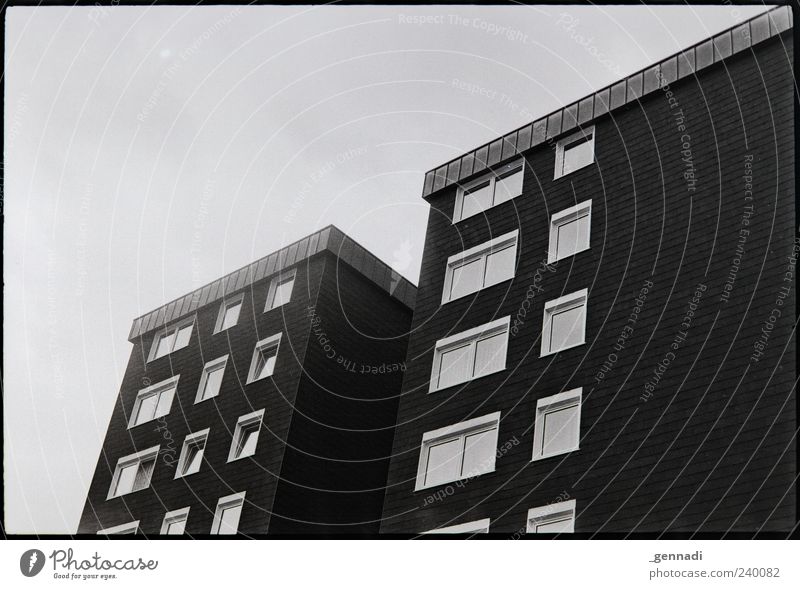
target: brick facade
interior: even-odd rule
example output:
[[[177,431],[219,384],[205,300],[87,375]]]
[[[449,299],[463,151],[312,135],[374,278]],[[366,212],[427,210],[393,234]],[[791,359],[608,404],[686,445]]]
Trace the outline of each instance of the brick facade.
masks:
[[[434,211],[430,214],[381,533],[413,533],[490,517],[490,532],[510,534],[525,530],[528,509],[572,498],[576,501],[575,532],[789,531],[795,523],[795,400],[794,281],[784,282],[794,249],[794,173],[792,35],[788,31],[587,123],[595,125],[595,163],[554,181],[554,145],[561,136],[523,152],[525,165],[523,195],[453,225],[452,220],[458,185],[444,187],[426,197]],[[502,412],[497,447],[512,442],[497,458],[495,470],[460,483],[413,491],[423,433],[496,411]],[[428,395],[435,341],[505,316],[521,321],[509,338],[506,370]],[[441,306],[447,257],[517,228],[521,233],[514,279]],[[579,451],[532,463],[533,426],[537,400],[576,387],[583,387]],[[583,288],[589,289],[585,344],[553,355],[539,357],[544,302]],[[550,214],[592,199],[591,248],[546,268]],[[781,311],[761,358],[753,361],[754,347],[774,309]],[[645,285],[650,284],[639,315],[621,350],[614,349]],[[681,333],[686,333],[656,385],[645,388]],[[701,292],[688,332],[680,327],[698,288]],[[745,163],[752,165],[752,201],[746,200],[750,172]],[[781,288],[788,284],[792,289],[779,307]],[[741,255],[740,229],[748,231]]]
[[[245,295],[237,326],[218,334],[213,333],[222,298],[194,310],[195,326],[188,346],[169,355],[146,362],[156,330],[132,338],[133,348],[79,527],[79,533],[91,533],[138,519],[140,533],[159,534],[165,512],[190,506],[186,533],[209,534],[218,498],[244,491],[247,495],[238,530],[246,534],[265,534],[275,525],[281,533],[348,533],[377,531],[402,372],[360,374],[360,366],[404,362],[411,311],[407,303],[414,287],[397,277],[406,293],[401,301],[374,281],[376,274],[359,272],[333,253],[343,247],[358,247],[334,228],[327,229],[336,247],[322,250],[283,270],[297,270],[291,302],[264,313],[271,274],[225,296]],[[150,487],[121,497],[106,500],[118,458],[161,444]],[[129,417],[139,389],[180,374],[176,396],[168,416],[128,429]],[[228,453],[238,417],[264,408],[265,412],[254,457],[228,463]],[[276,333],[283,333],[273,376],[246,385],[255,342]],[[185,435],[210,427],[201,471],[175,480],[175,467]],[[194,403],[204,363],[227,353],[229,357],[220,392],[214,399]],[[329,333],[338,355],[359,365],[357,372],[338,370],[337,359],[329,359],[314,331],[312,307]],[[307,525],[297,520],[299,514],[312,514]],[[382,262],[364,259],[377,271]],[[343,430],[348,424],[362,431]]]

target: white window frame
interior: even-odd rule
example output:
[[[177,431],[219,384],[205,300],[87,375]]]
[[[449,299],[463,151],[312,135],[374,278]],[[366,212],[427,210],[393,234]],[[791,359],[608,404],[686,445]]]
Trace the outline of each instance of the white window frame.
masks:
[[[149,488],[152,481],[152,477],[158,460],[158,456],[160,449],[160,445],[158,445],[139,452],[119,458],[116,465],[107,496],[107,500],[124,496]],[[133,489],[127,493],[116,494],[115,492],[122,469],[135,464],[141,465],[141,463],[151,459],[155,461],[154,466],[146,485],[140,489]]]
[[[582,345],[586,344],[586,325],[588,321],[588,289],[582,289],[547,302],[546,301],[543,313],[543,321],[541,351],[541,357],[553,354]],[[552,318],[556,313],[566,311],[584,305],[584,320],[582,337],[580,341],[567,347],[555,349],[550,349],[549,344],[552,333]]]
[[[138,533],[140,520],[134,521],[103,529],[97,531],[96,534],[99,535],[134,534]]]
[[[168,535],[169,526],[180,521],[184,521],[184,532],[180,535],[185,535],[185,526],[188,521],[188,516],[190,511],[190,507],[187,507],[171,511],[166,513],[163,520],[160,532],[161,535]],[[179,534],[170,534],[174,536]]]
[[[496,450],[501,412],[494,413],[485,415],[452,425],[427,432],[423,435],[420,451],[415,489],[416,491],[446,484],[459,480],[494,472],[496,464]],[[441,481],[434,484],[426,484],[427,466],[429,451],[431,447],[452,439],[464,439],[468,436],[485,431],[489,431],[493,429],[495,433],[495,450],[492,454],[491,458],[480,472],[461,474],[457,478],[447,481]],[[463,460],[463,447],[461,455]]]
[[[520,158],[482,175],[460,186],[457,191],[455,206],[453,216],[453,222],[454,224],[497,206],[495,203],[495,189],[498,176],[505,176],[515,172],[517,169],[521,169],[523,186],[524,185],[525,163],[524,158]],[[487,208],[467,216],[463,216],[464,193],[477,186],[486,182],[488,179],[489,185],[492,196],[492,204]],[[503,204],[520,196],[522,192],[512,197],[508,200],[497,204]]]
[[[216,334],[234,327],[238,324],[241,313],[241,309],[243,305],[244,293],[240,293],[240,294],[230,297],[222,301],[218,314],[213,334]],[[237,320],[235,324],[223,330],[224,319],[228,309],[237,305],[240,307],[239,311],[239,315],[237,315]]]
[[[558,141],[556,145],[555,167],[554,174],[554,180],[568,175],[578,170],[593,164],[596,160],[595,145],[596,134],[594,125],[583,129],[581,129]],[[563,173],[565,148],[579,140],[584,138],[591,134],[590,142],[592,150],[592,160],[579,168],[576,168],[567,173]]]
[[[188,346],[194,334],[194,324],[195,316],[190,317],[175,323],[156,332],[152,342],[150,352],[148,358],[148,362],[171,355],[174,352]],[[160,339],[173,331],[175,332],[175,338],[173,341],[173,346],[171,350],[161,356],[156,357],[156,353]],[[174,347],[177,340],[177,331],[191,324],[192,328],[187,343],[179,348]]]
[[[250,366],[248,373],[247,384],[268,378],[274,374],[274,367],[272,373],[256,379],[256,375],[257,359],[263,349],[274,347],[277,367],[277,364],[279,349],[282,337],[282,332],[281,332],[261,340],[255,344]]]
[[[580,427],[582,396],[582,388],[576,388],[562,393],[539,399],[537,403],[534,431],[533,461],[544,459],[569,453],[579,449],[580,445]],[[573,447],[560,451],[543,454],[544,441],[543,436],[545,419],[548,413],[564,409],[577,406],[577,412],[576,416],[578,435]]]
[[[241,492],[220,498],[216,506],[215,512],[210,534],[215,535],[220,534],[220,528],[222,519],[221,517],[224,510],[233,507],[241,507],[239,517],[241,519],[246,492]],[[237,521],[237,529],[236,533],[238,533],[239,521]]]
[[[137,395],[129,417],[128,430],[151,422],[170,413],[172,405],[177,394],[177,388],[180,375],[175,376],[140,390]],[[136,422],[143,401],[148,398],[157,395],[159,396],[170,389],[172,390],[171,397],[165,413],[159,414],[155,411],[152,418],[137,424]]]
[[[448,388],[500,372],[506,369],[508,350],[508,337],[510,322],[510,316],[508,316],[437,341],[434,351],[434,356],[429,389],[429,393]],[[501,367],[492,372],[488,372],[479,376],[474,376],[475,351],[478,342],[503,333],[506,335],[506,353]],[[471,347],[469,365],[472,376],[461,382],[448,385],[440,388],[439,383],[442,357],[445,353],[469,343]]]
[[[590,249],[591,245],[591,222],[592,200],[587,200],[559,212],[553,214],[551,217],[549,237],[548,265]],[[569,254],[560,256],[558,254],[558,235],[560,227],[585,216],[588,217],[589,229],[589,236],[588,245]]]
[[[466,534],[489,533],[490,518],[485,518],[483,519],[439,528],[423,532],[423,534]]]
[[[296,268],[291,269],[281,273],[273,278],[269,286],[264,312],[267,312],[280,307],[291,302],[294,292],[294,288],[296,280]],[[289,300],[285,301],[279,305],[274,306],[274,301],[275,295],[278,285],[288,281],[290,278],[293,282]]]
[[[253,425],[257,423],[255,434],[255,443],[257,449],[258,440],[263,422],[264,408],[238,418],[234,431],[227,461],[228,463],[250,457],[255,454],[255,448],[252,454],[242,455],[237,456],[236,453],[243,430],[248,429]]]
[[[196,395],[195,404],[214,398],[219,395],[219,390],[215,394],[204,398],[202,396],[205,388],[209,373],[212,372],[221,367],[222,373],[222,377],[224,380],[224,374],[229,356],[227,354],[223,356],[210,361],[205,364],[203,368],[200,381]]]
[[[559,502],[540,507],[531,508],[528,512],[526,529],[527,533],[555,533],[553,532],[537,532],[536,529],[538,525],[551,523],[568,519],[571,521],[572,529],[567,532],[558,532],[561,533],[574,533],[574,529],[576,508],[576,501],[574,500]]]
[[[513,279],[516,272],[516,266],[519,230],[515,230],[484,243],[449,257],[447,261],[442,298],[442,304],[465,297],[500,283]],[[451,298],[453,276],[456,269],[468,263],[472,263],[478,259],[482,259],[484,280],[484,285],[473,291]],[[487,284],[485,281],[486,263],[489,255],[510,247],[513,248],[513,254],[515,262],[515,272],[510,276],[498,281]]]
[[[194,433],[187,434],[182,445],[181,451],[177,465],[174,479],[183,478],[190,476],[199,472],[202,466],[205,455],[204,455],[210,431],[210,427]],[[198,445],[202,439],[203,446],[201,453],[201,462],[197,469],[191,472],[183,473],[187,457],[189,446]]]

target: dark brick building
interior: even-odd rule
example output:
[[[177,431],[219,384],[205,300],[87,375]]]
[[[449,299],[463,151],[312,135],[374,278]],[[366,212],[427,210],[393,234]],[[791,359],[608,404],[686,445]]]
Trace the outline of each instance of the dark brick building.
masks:
[[[222,533],[377,533],[414,300],[416,288],[332,225],[135,320],[129,338],[133,348],[79,526],[79,533],[217,534]]]
[[[790,9],[782,7],[739,25],[427,173],[423,193],[431,207],[381,528],[382,533],[420,533],[433,530],[514,534],[542,532],[681,532],[790,531],[795,523],[795,267],[798,249],[795,231],[792,26]]]

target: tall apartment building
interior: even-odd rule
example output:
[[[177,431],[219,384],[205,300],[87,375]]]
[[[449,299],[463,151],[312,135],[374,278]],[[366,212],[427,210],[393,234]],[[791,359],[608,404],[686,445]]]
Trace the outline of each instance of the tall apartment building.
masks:
[[[794,275],[799,243],[795,238],[792,42],[790,9],[782,6],[698,44],[451,161],[426,174],[423,195],[431,207],[381,528],[382,533],[466,532],[531,533],[789,531],[795,523],[795,308]]]
[[[79,533],[210,534],[377,533],[416,288],[332,225],[135,320],[129,338],[133,348],[79,526]]]

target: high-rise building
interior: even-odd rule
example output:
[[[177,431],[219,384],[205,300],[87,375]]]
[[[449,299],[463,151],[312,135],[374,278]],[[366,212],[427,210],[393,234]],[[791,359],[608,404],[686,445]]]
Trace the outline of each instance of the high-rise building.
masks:
[[[210,534],[378,533],[379,522],[416,287],[333,226],[328,227],[134,320],[129,339],[133,347],[79,526],[79,533]]]
[[[800,245],[795,236],[792,28],[790,8],[782,6],[663,60],[441,166],[425,175],[423,195],[431,207],[383,515],[381,533],[468,532],[533,533],[789,531],[795,525],[795,265]]]
[[[165,534],[464,533],[741,532],[790,531],[796,522],[795,275],[800,243],[795,234],[792,17],[789,7],[779,7],[673,55],[426,173],[422,195],[431,206],[418,289],[335,228],[329,227],[135,320],[129,338],[134,347],[78,531]]]

